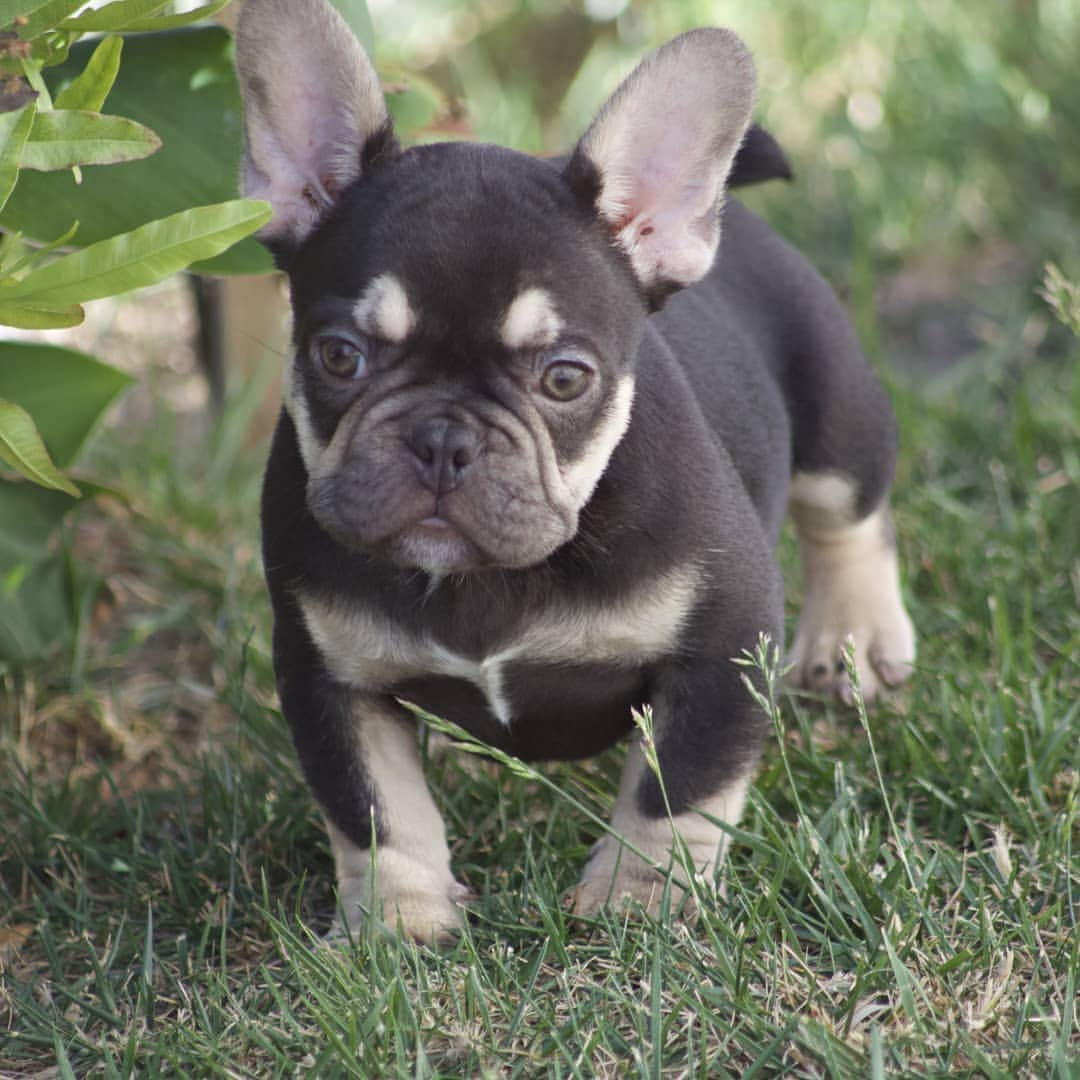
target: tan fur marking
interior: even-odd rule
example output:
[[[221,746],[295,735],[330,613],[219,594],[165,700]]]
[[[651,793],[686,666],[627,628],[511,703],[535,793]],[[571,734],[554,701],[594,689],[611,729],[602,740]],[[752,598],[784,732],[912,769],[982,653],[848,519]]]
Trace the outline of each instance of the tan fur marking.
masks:
[[[395,682],[422,673],[425,654],[416,639],[399,628],[394,622],[361,608],[301,595],[299,599],[306,626],[319,651],[326,660],[332,674],[340,681],[362,690],[377,691]]]
[[[604,472],[616,447],[624,436],[630,423],[635,384],[632,376],[624,376],[617,385],[606,413],[589,443],[589,447],[581,458],[564,466],[562,470],[563,481],[573,504],[579,508],[587,502]]]
[[[399,921],[405,936],[432,943],[463,925],[460,904],[468,893],[452,876],[444,825],[423,777],[415,730],[409,721],[383,712],[370,701],[358,705],[356,728],[365,768],[376,790],[380,819],[388,838],[373,850],[358,847],[328,821],[327,826],[336,867],[339,899],[344,919],[354,930],[365,916],[373,914],[394,928]]]
[[[910,675],[916,652],[914,629],[901,597],[898,559],[885,507],[854,524],[834,479],[828,479],[811,488],[805,481],[802,485],[802,501],[793,501],[790,509],[798,531],[803,568],[805,597],[795,637],[789,652],[790,678],[798,686],[839,693],[844,700],[852,700],[852,688],[839,660],[846,641],[852,639],[855,650],[855,665],[864,698],[870,701],[886,688],[896,685]],[[812,491],[817,497],[814,503],[805,498]]]
[[[553,298],[545,289],[532,287],[520,292],[507,309],[500,326],[500,336],[503,343],[508,349],[542,348],[554,344],[564,324],[555,307]]]
[[[284,408],[293,422],[301,455],[309,474],[314,473],[326,448],[315,432],[310,417],[307,402],[302,390],[297,385],[297,374],[294,368],[289,368],[284,376],[282,390]]]
[[[707,888],[711,888],[715,874],[722,865],[731,838],[703,814],[734,826],[741,817],[750,783],[749,775],[739,778],[691,810],[668,818],[653,819],[642,814],[637,804],[637,791],[646,766],[638,741],[629,750],[612,819],[612,830],[652,861],[648,863],[608,833],[594,847],[575,897],[575,912],[581,915],[592,915],[609,902],[617,904],[627,898],[640,902],[653,916],[659,913],[665,882],[654,865],[666,870],[671,865],[675,883],[686,878],[686,870],[672,859],[676,832],[685,845],[699,881]],[[677,890],[672,904],[680,900]]]
[[[812,473],[798,472],[792,478],[789,497],[793,508],[792,513],[796,520],[827,526],[851,524],[855,519],[856,489],[851,479],[839,473]]]
[[[503,692],[503,667],[515,661],[559,663],[642,663],[664,654],[675,646],[683,624],[691,611],[701,576],[696,567],[674,569],[615,606],[588,608],[562,608],[542,615],[513,640],[479,661],[460,656],[436,641],[407,634],[389,620],[371,612],[308,596],[299,597],[306,625],[335,678],[350,685],[373,692],[410,677],[437,673],[470,681],[484,694],[493,715],[508,727],[512,722],[511,707]]]
[[[365,333],[391,343],[398,344],[404,342],[416,327],[417,317],[410,305],[406,292],[400,281],[391,273],[385,273],[372,280],[352,310],[357,324]]]
[[[517,659],[558,663],[588,662],[637,663],[656,658],[674,647],[683,624],[691,611],[701,577],[696,568],[687,566],[673,570],[645,586],[617,605],[611,607],[557,611],[540,618],[527,630],[522,639],[498,654],[505,660]]]

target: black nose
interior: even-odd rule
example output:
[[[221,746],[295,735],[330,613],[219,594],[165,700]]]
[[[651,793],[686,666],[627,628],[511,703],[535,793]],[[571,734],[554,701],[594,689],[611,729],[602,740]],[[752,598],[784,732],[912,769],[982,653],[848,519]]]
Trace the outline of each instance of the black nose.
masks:
[[[420,422],[409,437],[407,443],[415,458],[418,475],[424,486],[437,495],[442,495],[456,488],[476,458],[479,444],[476,434],[467,426],[449,418],[437,417]]]

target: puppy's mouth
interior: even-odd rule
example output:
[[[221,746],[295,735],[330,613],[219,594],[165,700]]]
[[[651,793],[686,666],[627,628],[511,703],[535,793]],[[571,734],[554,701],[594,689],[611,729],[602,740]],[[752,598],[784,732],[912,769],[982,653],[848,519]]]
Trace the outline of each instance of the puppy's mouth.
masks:
[[[445,536],[449,533],[457,531],[455,526],[445,518],[438,514],[434,514],[419,521],[413,528],[424,534],[434,537]]]

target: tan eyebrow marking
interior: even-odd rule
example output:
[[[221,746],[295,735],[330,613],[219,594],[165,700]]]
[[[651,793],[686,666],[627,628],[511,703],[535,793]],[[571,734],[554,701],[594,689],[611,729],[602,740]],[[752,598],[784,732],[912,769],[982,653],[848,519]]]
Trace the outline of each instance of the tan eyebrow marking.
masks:
[[[372,280],[353,308],[353,315],[360,329],[391,343],[398,344],[404,342],[417,325],[417,317],[409,302],[405,289],[397,277],[389,273],[385,273]]]
[[[548,346],[555,342],[564,324],[555,307],[554,300],[546,290],[538,287],[530,287],[519,293],[509,306],[500,324],[500,338],[507,348],[513,350]]]

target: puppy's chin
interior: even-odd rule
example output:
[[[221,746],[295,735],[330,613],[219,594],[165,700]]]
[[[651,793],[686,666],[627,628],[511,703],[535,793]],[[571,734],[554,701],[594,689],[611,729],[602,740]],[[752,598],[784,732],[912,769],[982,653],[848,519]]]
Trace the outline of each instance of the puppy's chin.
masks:
[[[403,530],[388,542],[388,554],[392,561],[406,568],[423,570],[435,577],[464,573],[490,564],[481,551],[454,526],[441,518],[429,518]]]
[[[402,530],[379,545],[378,553],[400,567],[425,571],[435,578],[488,570],[521,570],[541,563],[559,547],[561,543],[535,536],[524,542],[499,544],[495,537],[486,538],[488,542],[481,545],[454,524],[441,520],[429,519]]]
[[[493,565],[491,559],[457,527],[444,519],[432,516],[390,531],[378,531],[366,529],[344,519],[335,505],[316,504],[312,508],[315,518],[325,531],[346,549],[382,560],[404,569],[425,571],[435,576],[458,574]]]

